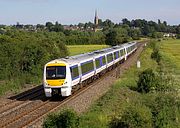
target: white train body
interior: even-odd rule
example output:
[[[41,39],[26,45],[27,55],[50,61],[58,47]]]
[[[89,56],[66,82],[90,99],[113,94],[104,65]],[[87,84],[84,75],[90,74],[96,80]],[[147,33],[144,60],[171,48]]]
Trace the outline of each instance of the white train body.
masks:
[[[55,94],[59,94],[63,96],[70,96],[72,93],[72,88],[77,85],[82,83],[90,78],[91,78],[99,74],[110,67],[123,60],[126,60],[128,56],[134,52],[137,48],[137,43],[135,42],[130,42],[125,44],[104,49],[88,53],[78,55],[69,57],[67,58],[62,58],[51,61],[47,63],[44,67],[44,69],[43,84],[46,97],[51,97]]]

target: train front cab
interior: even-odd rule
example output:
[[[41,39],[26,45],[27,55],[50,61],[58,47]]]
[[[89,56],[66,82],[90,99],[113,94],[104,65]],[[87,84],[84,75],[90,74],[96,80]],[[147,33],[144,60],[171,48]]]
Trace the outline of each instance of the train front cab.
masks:
[[[45,96],[48,97],[52,97],[54,95],[68,96],[71,95],[71,80],[70,69],[67,67],[70,67],[66,64],[61,62],[59,63],[60,62],[56,62],[54,63],[50,63],[46,65],[45,64],[44,71],[44,83],[43,81]]]

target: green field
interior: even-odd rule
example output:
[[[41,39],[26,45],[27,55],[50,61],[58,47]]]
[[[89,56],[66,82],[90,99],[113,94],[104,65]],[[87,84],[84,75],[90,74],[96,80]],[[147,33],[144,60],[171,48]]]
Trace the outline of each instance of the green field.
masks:
[[[165,62],[167,66],[172,67],[170,68],[174,70],[174,73],[180,74],[180,40],[168,40],[166,41],[161,42],[162,46],[161,44],[161,49],[163,56],[166,61]]]
[[[70,56],[80,54],[94,51],[100,49],[106,48],[109,46],[105,45],[67,45],[69,53]]]
[[[89,111],[85,113],[81,116],[81,120],[80,127],[85,128],[83,127],[90,128],[104,128],[109,127],[109,124],[112,118],[119,116],[119,119],[127,107],[133,108],[142,114],[142,118],[147,119],[149,118],[153,120],[156,120],[154,124],[150,121],[149,123],[158,126],[163,127],[175,127],[179,125],[177,122],[172,122],[173,118],[179,118],[180,111],[178,110],[177,114],[173,113],[171,109],[175,109],[168,103],[166,104],[167,101],[163,99],[167,96],[168,97],[170,96],[162,92],[153,93],[147,94],[141,94],[134,90],[137,86],[136,82],[138,79],[138,74],[145,69],[150,68],[154,70],[158,70],[158,64],[151,58],[152,48],[147,48],[141,55],[140,59],[142,68],[137,69],[135,65],[131,68],[114,84],[109,92],[102,97],[93,105]],[[178,54],[180,50],[180,40],[170,40],[166,41],[161,42],[162,62],[164,64],[167,71],[177,71],[175,72],[170,72],[174,75],[178,76],[180,68],[180,54]],[[160,111],[160,117],[158,116],[153,117],[153,115],[147,113],[151,111],[157,107],[159,110],[156,111]],[[163,98],[159,101],[154,100],[159,98],[159,97]],[[165,107],[170,106],[168,109]],[[164,110],[164,106],[166,109],[168,110]],[[163,115],[161,115],[162,110]],[[148,126],[153,127],[152,125]],[[139,127],[141,126],[136,126]]]

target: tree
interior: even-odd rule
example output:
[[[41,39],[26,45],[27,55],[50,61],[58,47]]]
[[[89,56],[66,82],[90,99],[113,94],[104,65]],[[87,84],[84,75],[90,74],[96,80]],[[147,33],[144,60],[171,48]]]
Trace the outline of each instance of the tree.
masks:
[[[124,18],[123,20],[122,18],[122,23],[127,25],[130,26],[130,21],[128,19]]]
[[[83,23],[79,23],[78,26],[80,28],[84,28],[84,24]]]
[[[54,26],[52,22],[46,22],[46,25],[45,25],[49,31],[51,31],[53,26]]]
[[[121,28],[118,28],[110,29],[108,33],[106,35],[106,44],[108,45],[112,45],[112,46],[124,43],[125,42],[127,42],[129,37],[128,38],[128,33],[126,29],[119,27]]]
[[[141,33],[140,29],[130,29],[129,34],[130,38],[131,36],[133,40],[136,40],[140,39]]]
[[[111,28],[115,25],[114,24],[111,20],[107,19],[103,22],[103,26],[106,27]]]
[[[38,24],[36,25],[37,29],[42,29],[40,30],[44,29],[45,26],[41,24]]]
[[[55,25],[53,29],[53,31],[58,32],[63,32],[64,30],[63,26],[56,21]]]

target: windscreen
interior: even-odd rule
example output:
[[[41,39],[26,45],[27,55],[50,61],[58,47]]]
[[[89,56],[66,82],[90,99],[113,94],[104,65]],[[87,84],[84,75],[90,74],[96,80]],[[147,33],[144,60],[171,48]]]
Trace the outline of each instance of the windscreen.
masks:
[[[46,67],[46,79],[65,79],[66,75],[66,66],[48,66],[50,67]]]

